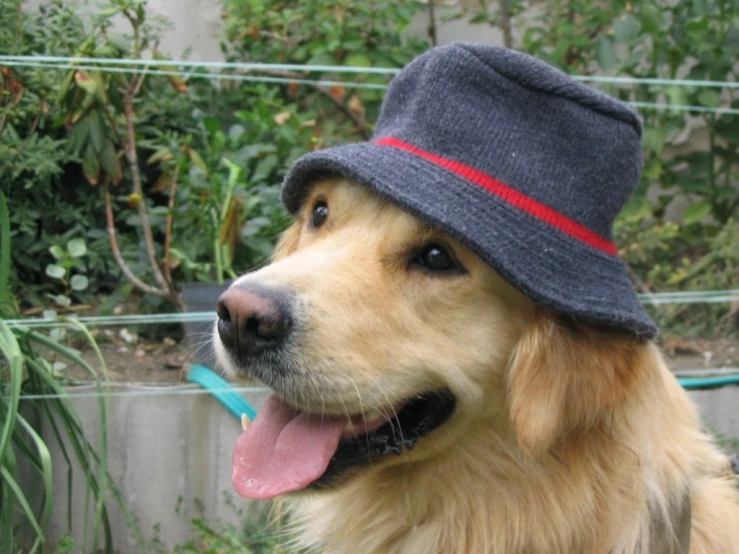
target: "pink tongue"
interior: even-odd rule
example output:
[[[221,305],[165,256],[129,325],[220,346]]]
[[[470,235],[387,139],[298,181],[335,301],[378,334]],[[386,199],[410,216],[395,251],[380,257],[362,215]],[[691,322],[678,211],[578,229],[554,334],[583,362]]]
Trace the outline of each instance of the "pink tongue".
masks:
[[[322,475],[325,471],[338,446],[345,420],[341,418],[322,417],[299,412],[283,404],[276,395],[272,395],[266,402],[255,419],[237,440],[233,456],[232,483],[237,492],[244,497],[256,499],[268,499],[286,493],[303,489]]]

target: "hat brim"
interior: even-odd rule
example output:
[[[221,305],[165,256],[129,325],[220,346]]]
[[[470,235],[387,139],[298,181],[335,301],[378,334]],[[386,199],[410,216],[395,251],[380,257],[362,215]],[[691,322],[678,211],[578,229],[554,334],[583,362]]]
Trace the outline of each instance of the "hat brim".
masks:
[[[641,337],[652,338],[657,334],[657,328],[646,313],[634,292],[623,260],[581,242],[454,173],[405,151],[366,142],[321,150],[302,157],[294,164],[283,183],[282,200],[293,215],[299,208],[311,184],[328,175],[340,175],[362,184],[418,218],[442,229],[474,252],[512,285],[535,302],[587,322],[626,329]]]

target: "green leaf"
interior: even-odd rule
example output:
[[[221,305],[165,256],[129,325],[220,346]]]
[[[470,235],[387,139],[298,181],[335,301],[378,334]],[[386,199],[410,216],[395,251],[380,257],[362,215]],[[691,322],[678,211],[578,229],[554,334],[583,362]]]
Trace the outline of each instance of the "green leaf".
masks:
[[[75,71],[74,77],[76,84],[81,88],[86,91],[89,95],[94,97],[96,95],[98,87],[98,81],[93,78],[92,74],[87,71],[81,70]]]
[[[726,119],[722,118],[715,126],[716,133],[730,144],[735,145],[739,145],[739,125],[735,123],[733,119]]]
[[[700,222],[710,215],[712,210],[712,206],[708,200],[702,200],[687,207],[684,212],[682,218],[684,224],[689,225]]]
[[[266,180],[277,166],[279,161],[276,155],[269,155],[260,161],[257,165],[250,179],[254,181]]]
[[[664,16],[660,7],[654,3],[646,2],[640,2],[641,7],[638,16],[641,23],[643,33],[651,35],[657,33],[661,28]]]
[[[613,33],[618,43],[627,44],[633,41],[639,35],[642,25],[637,18],[630,14],[627,14],[617,19],[613,24]]]
[[[56,99],[56,104],[61,104],[66,97],[70,90],[75,74],[75,70],[71,69],[67,73],[58,91]]]
[[[105,173],[110,177],[112,185],[116,185],[121,181],[123,173],[119,157],[116,154],[113,144],[110,140],[106,140],[102,150],[100,153],[100,164]]]
[[[68,297],[64,295],[60,294],[56,295],[52,295],[52,298],[57,305],[64,307],[69,307],[71,304],[71,299]],[[62,330],[60,329],[54,329],[57,330]]]
[[[358,53],[354,53],[347,56],[344,61],[345,66],[370,67],[373,65],[371,60],[366,54]]]
[[[669,99],[669,103],[673,105],[682,106],[687,104],[687,100],[686,93],[684,87],[676,86],[666,88],[665,92]]]
[[[10,216],[5,195],[0,189],[0,318],[13,311],[12,296],[11,289],[9,285],[11,257],[10,226]]]
[[[704,17],[698,17],[687,22],[682,26],[682,30],[686,33],[691,34],[693,39],[700,38],[704,35],[705,31],[708,29],[709,23],[708,18]]]
[[[720,94],[717,90],[711,89],[704,89],[699,93],[698,98],[699,103],[704,106],[711,107],[718,107],[720,102]]]
[[[608,72],[616,66],[617,60],[615,48],[611,39],[603,35],[600,35],[597,40],[596,47],[596,59],[599,65],[604,72]]]
[[[662,129],[649,127],[644,130],[643,137],[643,145],[645,149],[658,153],[663,151],[666,138],[666,132]]]
[[[646,196],[635,196],[628,200],[619,216],[625,219],[638,221],[651,216],[652,214],[651,204]]]
[[[49,251],[55,259],[59,260],[65,257],[65,253],[63,249],[58,245],[54,245],[49,248]]]
[[[147,164],[153,164],[162,161],[172,159],[173,156],[169,147],[163,147],[150,156],[147,161]]]
[[[67,244],[67,248],[69,252],[72,257],[77,258],[84,256],[87,252],[87,248],[84,240],[79,238],[70,240]]]
[[[102,120],[97,111],[92,111],[89,115],[87,119],[89,119],[89,128],[91,141],[94,148],[97,153],[100,153],[103,147],[105,136],[105,129]]]
[[[97,155],[91,142],[86,149],[83,158],[83,172],[88,182],[92,185],[96,185],[99,181],[100,167]]]
[[[70,287],[76,291],[81,291],[87,289],[89,285],[89,280],[85,275],[77,274],[71,277],[70,283]]]
[[[315,55],[314,55],[307,61],[307,65],[329,65],[331,66],[338,65],[338,63],[335,56],[331,54],[327,53],[320,53]]]
[[[89,120],[85,117],[72,127],[68,134],[67,143],[67,152],[70,152],[76,155],[81,155],[87,143],[90,132]]]
[[[188,153],[191,161],[194,165],[202,170],[207,178],[208,173],[208,169],[206,164],[203,159],[198,153],[198,152],[191,148],[188,148]]]
[[[62,279],[66,276],[66,271],[63,267],[56,264],[48,264],[45,271],[48,276],[57,279]]]

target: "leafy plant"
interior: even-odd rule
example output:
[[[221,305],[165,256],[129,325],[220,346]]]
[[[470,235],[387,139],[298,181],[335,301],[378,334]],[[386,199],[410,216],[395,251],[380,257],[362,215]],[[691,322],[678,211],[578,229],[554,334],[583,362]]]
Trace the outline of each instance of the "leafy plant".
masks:
[[[422,4],[413,0],[409,1],[372,0],[365,2],[353,2],[349,0],[271,0],[264,2],[249,0],[227,0],[225,13],[227,42],[222,46],[231,59],[253,62],[306,64],[323,66],[402,67],[427,48],[428,42],[401,34]],[[355,89],[338,84],[331,86],[316,85],[309,87],[293,84],[285,86],[284,99],[297,105],[301,113],[310,114],[315,123],[313,136],[316,143],[303,145],[310,148],[369,137],[383,97],[382,90]],[[329,71],[308,74],[278,72],[274,76],[319,79],[338,81],[343,76]],[[351,80],[361,85],[383,85],[388,82],[385,76],[357,73]]]
[[[86,290],[89,285],[88,279],[84,273],[85,267],[81,259],[87,254],[87,248],[84,240],[77,238],[67,242],[66,249],[56,244],[50,248],[50,252],[54,258],[55,262],[46,266],[46,274],[53,279],[60,281],[64,287],[64,293],[52,296],[55,303],[60,306],[65,308],[70,306],[72,301],[70,297],[73,291],[78,292]]]
[[[735,81],[737,77],[736,59],[739,55],[739,28],[736,24],[739,12],[735,3],[728,0],[708,0],[701,2],[685,2],[631,3],[620,0],[607,1],[581,0],[574,2],[555,0],[547,7],[538,24],[528,29],[522,41],[525,49],[572,73],[589,74],[597,70],[609,74],[640,78],[687,79],[718,82]],[[719,108],[738,109],[739,99],[735,89],[706,86],[653,85],[639,87],[610,87],[607,91],[625,100],[645,104],[665,102],[679,106],[697,106],[695,111],[643,109],[645,158],[642,194],[652,185],[663,189],[651,209],[658,218],[675,198],[685,196],[695,200],[682,217],[688,225],[704,222],[709,215],[722,225],[736,215],[739,204],[737,185],[739,178],[739,115],[710,111]],[[689,149],[677,148],[692,129],[705,129],[707,148]],[[642,197],[631,205],[645,207],[647,201]]]
[[[736,248],[739,238],[739,222],[730,219],[716,234],[710,233],[696,234],[689,231],[686,226],[671,222],[654,222],[651,217],[626,215],[619,219],[615,229],[617,242],[622,245],[620,254],[629,267],[637,290],[644,293],[659,291],[712,290],[733,289],[739,287],[739,252]],[[711,337],[720,334],[736,334],[739,327],[739,308],[733,307],[727,311],[725,304],[673,304],[646,307],[658,324],[670,334]]]
[[[44,270],[53,260],[48,248],[74,237],[84,237],[93,248],[88,259],[88,269],[96,276],[112,273],[98,247],[100,236],[93,233],[103,220],[87,208],[98,199],[88,191],[75,186],[75,174],[67,170],[76,158],[66,147],[66,131],[59,121],[63,119],[55,103],[59,80],[56,72],[34,67],[0,67],[0,160],[0,187],[13,207],[10,211],[11,233],[15,247],[11,253],[11,281],[25,283],[21,300],[25,303],[38,304],[45,302],[44,293],[58,292],[58,287],[49,281]],[[73,11],[60,3],[42,5],[36,13],[25,9],[24,3],[17,0],[0,0],[0,51],[9,54],[68,54],[83,33],[82,23]],[[99,278],[95,282],[104,283],[107,279]]]
[[[21,545],[20,535],[28,528],[32,537],[29,553],[39,552],[45,542],[44,529],[54,505],[52,494],[52,464],[65,462],[69,466],[74,459],[81,468],[87,499],[82,517],[86,523],[92,515],[92,530],[85,524],[83,542],[97,549],[102,544],[105,552],[113,552],[113,544],[105,499],[107,490],[111,492],[125,513],[130,513],[107,471],[106,450],[106,426],[107,412],[102,383],[96,371],[74,350],[37,331],[9,326],[5,319],[18,316],[9,286],[10,264],[10,218],[4,194],[0,191],[0,454],[0,552],[17,552]],[[92,445],[86,437],[79,416],[59,381],[54,376],[53,363],[60,360],[77,365],[86,371],[96,383],[99,396],[100,444]],[[48,423],[51,434],[60,445],[64,460],[52,460],[49,449],[40,432],[40,422]],[[104,362],[90,333],[82,325],[75,324],[96,351],[104,371]],[[66,502],[71,506],[73,476],[70,470],[68,481],[69,495]],[[130,527],[142,545],[133,519],[129,517]],[[28,397],[50,397],[39,402],[31,402]],[[29,468],[25,480],[21,478],[21,467]],[[28,490],[23,485],[36,483],[37,488]],[[71,247],[79,254],[79,245]]]
[[[177,507],[177,513],[188,519],[196,537],[174,547],[175,554],[229,554],[235,552],[246,554],[290,554],[295,551],[285,546],[281,529],[283,528],[279,518],[270,517],[269,512],[263,505],[257,509],[253,506],[247,510],[242,507],[237,507],[229,494],[224,494],[224,504],[230,508],[242,522],[240,526],[225,524],[219,520],[214,521],[207,518],[202,503],[196,500],[192,508],[194,513],[180,501]],[[163,545],[156,541],[151,547],[152,551],[162,554],[168,551]]]

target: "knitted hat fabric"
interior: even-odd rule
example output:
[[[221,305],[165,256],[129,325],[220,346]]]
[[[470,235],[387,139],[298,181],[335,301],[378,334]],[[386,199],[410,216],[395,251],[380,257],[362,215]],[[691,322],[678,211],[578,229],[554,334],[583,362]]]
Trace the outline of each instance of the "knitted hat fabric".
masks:
[[[507,49],[471,43],[457,43],[428,50],[401,70],[390,83],[371,141],[324,149],[299,158],[288,172],[282,187],[282,199],[289,211],[296,214],[311,185],[323,177],[338,175],[357,181],[403,209],[455,237],[501,274],[508,282],[537,303],[587,322],[620,328],[647,339],[658,332],[636,296],[613,239],[613,222],[638,182],[642,165],[640,119],[632,109],[611,97],[578,83],[562,72],[530,56]]]

